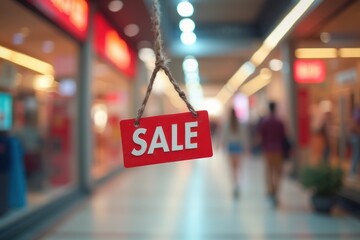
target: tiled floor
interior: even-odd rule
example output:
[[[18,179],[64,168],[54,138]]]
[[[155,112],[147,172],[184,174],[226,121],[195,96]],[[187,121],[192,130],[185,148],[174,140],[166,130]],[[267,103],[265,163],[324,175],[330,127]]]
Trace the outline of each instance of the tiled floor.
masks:
[[[261,159],[244,159],[242,166],[241,193],[239,200],[233,200],[232,195],[226,157],[219,151],[214,158],[144,167],[127,170],[100,189],[85,206],[76,211],[62,223],[42,239],[50,240],[117,239],[200,239],[282,239],[360,239],[360,222],[344,214],[333,214],[333,216],[317,215],[312,212],[309,205],[309,196],[298,184],[287,179],[283,180],[279,208],[274,208],[266,198],[264,188],[263,165]]]

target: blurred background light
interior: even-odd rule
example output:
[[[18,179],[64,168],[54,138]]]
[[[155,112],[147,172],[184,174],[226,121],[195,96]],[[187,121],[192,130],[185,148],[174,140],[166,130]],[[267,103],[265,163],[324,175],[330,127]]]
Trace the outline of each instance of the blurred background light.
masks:
[[[195,27],[195,25],[194,21],[189,18],[186,18],[182,19],[179,23],[179,27],[182,32],[190,32],[194,31]]]
[[[216,98],[205,98],[204,97],[203,108],[208,111],[209,115],[212,116],[216,117],[221,116],[221,115],[223,111],[223,106],[221,102]]]
[[[190,32],[183,32],[180,37],[183,44],[187,45],[191,45],[195,43],[197,39],[197,38],[195,34],[196,33]]]
[[[45,75],[52,75],[54,74],[54,70],[53,66],[47,63],[40,60],[19,52],[14,51],[10,49],[0,46],[0,58],[2,58],[9,61],[27,68]]]
[[[194,107],[197,108],[203,108],[203,91],[202,87],[200,83],[200,78],[198,66],[198,62],[195,57],[191,56],[186,56],[183,61],[182,67],[184,72],[185,82],[189,98],[189,100]]]
[[[296,58],[306,58],[310,59],[315,58],[336,58],[337,56],[337,49],[335,48],[299,48],[295,50],[295,54]]]
[[[109,1],[108,8],[111,12],[116,12],[120,11],[123,7],[123,2],[119,0],[112,0],[110,3]]]
[[[59,84],[59,94],[62,96],[71,96],[75,95],[76,89],[76,84],[74,80],[72,79],[63,79]]]
[[[249,61],[248,61],[244,63],[244,70],[245,70],[247,75],[250,75],[254,73],[256,68],[255,67],[253,63]]]
[[[247,96],[243,94],[239,93],[237,93],[234,97],[233,103],[234,109],[236,113],[237,118],[242,122],[247,122],[249,119],[250,112],[249,111],[249,100]]]
[[[38,89],[39,90],[45,90],[52,87],[55,81],[54,82],[54,77],[51,75],[38,75],[34,77],[34,80],[33,84],[34,88]]]
[[[134,24],[130,24],[126,26],[125,25],[124,31],[125,35],[129,37],[133,37],[137,35],[138,34],[140,30],[138,25]]]
[[[149,72],[149,75],[152,70],[154,66],[156,58],[155,55],[154,51],[150,48],[145,47],[140,49],[138,55],[140,60],[143,61],[146,67]]]
[[[360,48],[340,48],[339,51],[339,57],[344,58],[360,58]]]
[[[250,60],[255,66],[259,66],[269,55],[271,52],[288,33],[293,27],[296,23],[311,7],[314,4],[315,0],[302,0],[297,3],[294,7],[281,21],[274,29],[266,38],[263,42],[259,49],[253,54]],[[243,64],[220,90],[217,95],[217,99],[218,97],[222,103],[226,103],[236,91],[246,80],[250,75],[246,75],[243,70],[244,65]]]
[[[194,72],[198,70],[198,61],[192,56],[188,56],[184,59],[183,64],[183,68],[185,72]]]
[[[301,0],[303,1],[298,1],[294,8],[290,10],[290,11],[275,28],[268,36],[263,42],[264,46],[266,46],[271,52],[283,38],[290,30],[294,25],[303,15],[312,5],[315,1],[316,0]]]
[[[177,11],[180,16],[185,17],[189,17],[193,15],[194,9],[191,3],[187,1],[184,1],[180,2],[177,6]]]
[[[150,48],[141,48],[138,55],[141,61],[142,60],[143,62],[154,61],[155,61],[155,56],[154,51]]]
[[[107,124],[108,118],[107,108],[105,104],[95,104],[92,109],[92,117],[97,131],[102,132],[104,131]]]
[[[327,32],[322,32],[320,35],[320,40],[324,43],[329,43],[331,39],[331,37],[329,33]]]
[[[262,68],[260,71],[260,76],[264,79],[270,79],[272,75],[271,69],[270,71],[268,68]]]
[[[272,71],[280,71],[283,67],[283,62],[281,60],[277,59],[272,59],[271,61],[270,59],[269,66]]]

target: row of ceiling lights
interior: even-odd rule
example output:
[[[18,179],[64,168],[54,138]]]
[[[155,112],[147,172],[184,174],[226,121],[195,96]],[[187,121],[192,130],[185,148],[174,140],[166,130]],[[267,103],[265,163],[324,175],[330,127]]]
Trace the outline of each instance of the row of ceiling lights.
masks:
[[[194,9],[192,5],[189,1],[185,0],[180,2],[179,2],[177,6],[177,11],[180,16],[184,18],[179,22],[179,27],[182,32],[180,38],[183,44],[187,45],[191,45],[195,43],[197,39],[197,37],[195,33],[194,32],[195,28],[195,24],[193,20],[190,17],[193,15]]]
[[[316,0],[300,0],[289,12],[265,39],[262,44],[257,50],[251,57],[250,60],[243,64],[236,72],[227,82],[224,86],[218,93],[216,97],[223,103],[226,103],[237,90],[238,88],[242,86],[247,79],[253,74],[255,69],[260,66],[273,50],[279,43],[288,33],[296,23],[316,2]]]
[[[181,37],[180,37],[183,44],[187,45],[191,45],[195,43],[197,38],[194,32],[195,28],[195,23],[190,17],[194,14],[194,9],[191,3],[187,0],[182,0],[184,1],[179,2],[177,6],[177,11],[180,16],[183,17],[179,23],[179,27],[182,32]],[[124,34],[130,37],[135,36],[139,31],[139,27],[135,24],[128,24],[124,29]],[[196,69],[197,69],[197,62],[195,58],[191,56],[184,60],[184,73],[193,72],[188,70],[196,65]],[[108,7],[110,11],[115,12],[120,11],[123,7],[123,2],[119,0],[114,0],[109,3]],[[270,68],[274,71],[279,71],[282,67],[282,61],[275,59],[270,62]],[[147,56],[143,61],[147,63],[152,63],[154,59],[153,52],[151,51],[151,54],[145,54],[147,55],[151,55],[151,60],[150,62]],[[142,55],[144,55],[146,51],[140,51],[139,55],[141,59],[143,58]],[[187,60],[191,60],[196,63],[196,64],[187,64]],[[142,50],[152,50],[150,49],[140,49]],[[244,86],[244,90],[248,88]],[[249,92],[248,90],[244,92]]]
[[[197,108],[201,107],[203,100],[203,91],[200,82],[199,70],[198,66],[198,62],[194,56],[186,56],[183,62],[183,68],[186,86],[189,95],[189,99],[192,104]],[[182,18],[179,23],[179,27],[182,32],[180,36],[181,42],[186,45],[191,45],[195,43],[198,38],[194,32],[195,28],[195,23],[190,17],[194,14],[194,9],[191,3],[187,0],[183,0],[177,4],[177,12]]]
[[[140,30],[139,26],[136,24],[129,24],[125,26],[123,30],[124,34],[129,37],[134,37],[139,34]],[[116,13],[123,9],[124,5],[124,3],[120,0],[113,0],[109,2],[108,7],[109,11]]]

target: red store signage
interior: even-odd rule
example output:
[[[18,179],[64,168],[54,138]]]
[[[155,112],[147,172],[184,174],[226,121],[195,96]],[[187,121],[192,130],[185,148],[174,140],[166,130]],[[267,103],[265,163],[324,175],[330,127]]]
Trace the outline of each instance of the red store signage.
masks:
[[[209,157],[213,156],[208,114],[207,111],[197,111],[198,115],[195,119],[190,112],[178,114],[141,118],[139,127],[134,126],[135,119],[124,120],[120,122],[120,126],[122,141],[124,164],[126,168],[154,164]]]
[[[87,0],[28,0],[30,3],[52,20],[58,24],[72,35],[81,40],[85,40],[88,27],[89,8]]]
[[[104,58],[113,64],[117,68],[122,72],[131,77],[133,77],[135,73],[135,56],[133,52],[129,47],[127,43],[120,37],[116,30],[112,28],[100,14],[95,14],[95,47],[97,54]]]
[[[326,74],[326,69],[325,62],[320,60],[295,60],[294,65],[294,78],[297,83],[321,83],[325,80]]]

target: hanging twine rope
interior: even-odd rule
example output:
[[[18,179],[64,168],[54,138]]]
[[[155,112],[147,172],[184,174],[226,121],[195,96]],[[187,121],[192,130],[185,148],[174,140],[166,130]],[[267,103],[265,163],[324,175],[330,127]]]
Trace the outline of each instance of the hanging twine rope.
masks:
[[[144,111],[152,89],[157,73],[162,69],[172,84],[174,88],[178,94],[185,103],[188,109],[194,117],[197,117],[197,113],[193,107],[188,100],[184,92],[180,88],[178,84],[172,75],[167,65],[166,66],[167,61],[163,54],[162,43],[162,39],[160,29],[160,8],[158,0],[153,0],[153,12],[152,23],[154,30],[155,37],[154,41],[155,54],[156,58],[155,67],[151,75],[151,76],[145,97],[143,100],[142,105],[137,112],[137,116],[135,122],[135,126],[138,127],[140,119],[142,116]]]

